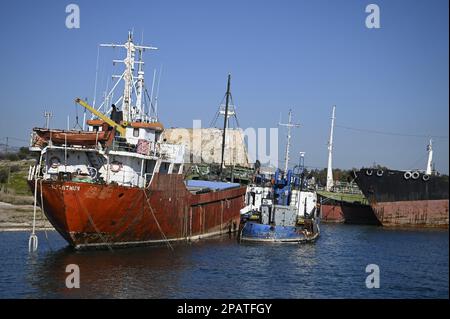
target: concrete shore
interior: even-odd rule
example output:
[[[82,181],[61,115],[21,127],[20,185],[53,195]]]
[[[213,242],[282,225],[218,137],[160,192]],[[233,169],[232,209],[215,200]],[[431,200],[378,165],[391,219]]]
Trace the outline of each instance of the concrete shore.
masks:
[[[31,230],[33,223],[33,205],[16,205],[4,202],[0,202],[0,231],[16,231]],[[38,207],[36,213],[36,230],[54,230],[53,226],[51,225]]]

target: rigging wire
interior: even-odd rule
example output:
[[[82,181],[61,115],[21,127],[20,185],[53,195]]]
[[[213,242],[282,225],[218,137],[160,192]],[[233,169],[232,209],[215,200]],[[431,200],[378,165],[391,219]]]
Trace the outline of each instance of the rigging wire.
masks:
[[[79,118],[78,109],[79,107],[77,103],[75,102],[74,101],[76,112],[76,122],[73,127],[73,129],[76,129],[77,127],[81,130],[83,130],[80,124],[79,123]],[[87,102],[87,97],[86,100]]]
[[[10,140],[14,140],[22,142],[27,142],[27,143],[30,141],[22,139],[8,136],[6,137],[0,137],[0,139],[5,139],[6,141],[6,139]]]
[[[94,109],[96,105],[97,87],[98,80],[99,64],[99,58],[100,46],[98,46],[97,54],[96,65],[95,81],[94,86],[94,91],[93,104]]]
[[[154,115],[155,113],[155,109],[153,103],[153,101],[151,99],[147,90],[147,88],[144,89],[148,99],[149,99],[150,102],[151,112],[152,110]]]
[[[343,128],[344,129],[362,132],[374,134],[388,135],[393,136],[413,137],[422,138],[427,138],[444,139],[448,139],[448,136],[438,135],[432,135],[414,134],[400,133],[384,131],[373,130],[357,128],[351,127],[335,124],[335,127]]]
[[[426,154],[422,156],[415,161],[415,162],[408,166],[407,167],[412,170],[413,169],[417,169],[417,166],[416,166],[419,162],[426,163],[425,160],[428,156],[428,154]]]
[[[209,127],[213,127],[213,125],[215,125],[220,114],[220,108],[223,103],[226,96],[226,94],[225,94],[221,101],[213,119],[210,123]]]
[[[238,119],[236,110],[236,106],[235,106],[232,94],[230,94],[231,101],[231,105],[233,105],[234,111],[234,116],[237,128],[239,128],[240,127]]]
[[[225,94],[219,105],[219,107],[214,117],[210,123],[209,127],[213,127],[217,122],[217,120],[220,115],[221,107],[226,97],[226,94]],[[230,106],[231,104],[234,108],[234,115],[229,117],[231,118],[231,117],[235,119],[236,125],[238,128],[240,127],[237,115],[233,98],[232,94],[230,92]],[[231,123],[231,121],[230,120],[228,123],[229,127]]]
[[[157,113],[158,111],[157,107],[158,107],[159,92],[161,77],[163,65],[161,63],[160,70],[158,76],[156,92],[155,101],[155,107],[154,105],[155,112],[155,116],[157,119],[158,115]]]

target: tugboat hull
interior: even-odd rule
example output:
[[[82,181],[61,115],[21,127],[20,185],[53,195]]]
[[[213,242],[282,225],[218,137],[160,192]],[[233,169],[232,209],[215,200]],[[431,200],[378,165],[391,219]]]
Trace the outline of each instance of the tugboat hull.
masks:
[[[303,243],[315,241],[319,235],[318,225],[314,226],[318,228],[312,233],[306,232],[303,228],[295,226],[274,226],[252,222],[246,222],[241,231],[240,240],[250,242],[262,242],[285,243]]]
[[[77,249],[92,247],[128,246],[156,244],[162,244],[173,241],[192,240],[238,230],[240,210],[244,205],[244,198],[246,187],[240,187],[199,194],[193,194],[187,190],[181,175],[171,174],[156,174],[149,188],[127,187],[116,185],[95,184],[67,181],[38,181],[37,196],[39,203],[48,219],[69,244]],[[30,181],[30,186],[34,191],[34,181]],[[40,202],[41,190],[43,202]]]

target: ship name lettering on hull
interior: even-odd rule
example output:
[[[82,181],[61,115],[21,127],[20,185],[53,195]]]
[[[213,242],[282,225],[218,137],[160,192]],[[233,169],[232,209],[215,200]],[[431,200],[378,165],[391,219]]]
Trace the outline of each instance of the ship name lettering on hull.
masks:
[[[64,191],[80,191],[80,186],[76,185],[61,185],[63,186],[57,185],[51,185],[52,189],[60,189]]]

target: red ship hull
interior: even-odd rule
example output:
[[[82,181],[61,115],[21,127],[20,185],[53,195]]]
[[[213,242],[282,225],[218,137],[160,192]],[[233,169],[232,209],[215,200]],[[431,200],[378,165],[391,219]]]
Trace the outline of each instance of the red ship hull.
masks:
[[[340,206],[341,205],[323,204],[321,206],[321,220],[322,222],[335,223],[344,223],[345,219],[344,214]]]
[[[447,228],[449,221],[449,215],[448,200],[442,199],[440,200],[428,200],[408,201],[386,202],[373,203],[372,206],[375,213],[378,219],[383,226],[390,227],[424,227]]]
[[[170,174],[155,174],[151,185],[146,189],[113,185],[95,184],[65,181],[38,181],[38,201],[42,186],[43,209],[45,214],[54,227],[66,240],[73,247],[78,248],[152,244],[163,244],[169,241],[190,240],[228,232],[237,231],[240,219],[240,209],[244,207],[244,200],[246,187],[241,187],[199,194],[193,194],[187,190],[182,175]],[[34,191],[34,182],[30,181],[30,185]]]

